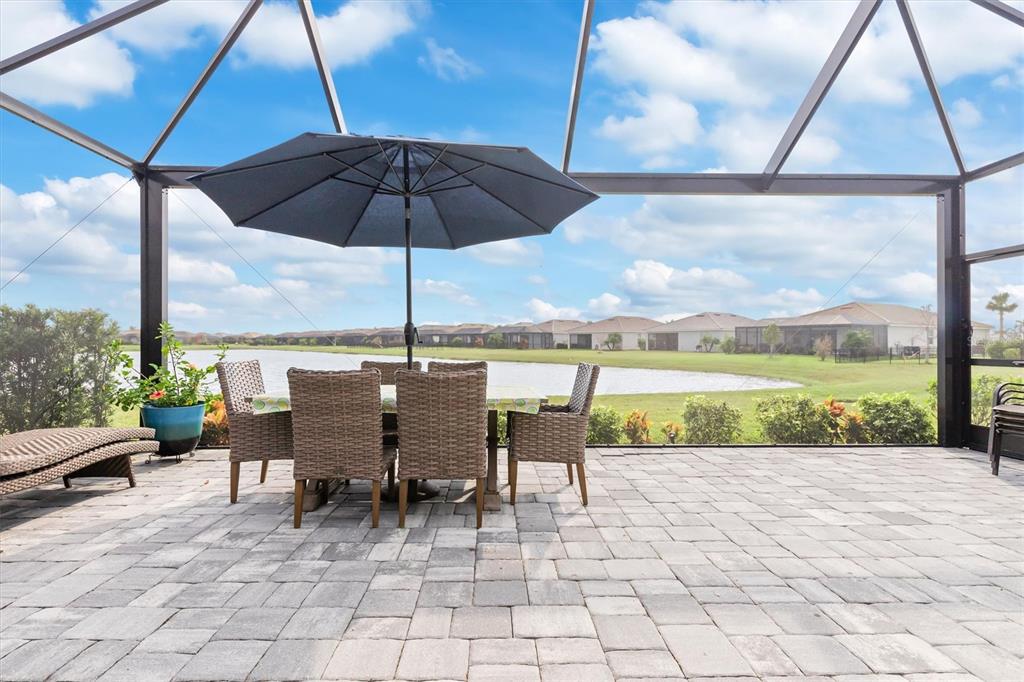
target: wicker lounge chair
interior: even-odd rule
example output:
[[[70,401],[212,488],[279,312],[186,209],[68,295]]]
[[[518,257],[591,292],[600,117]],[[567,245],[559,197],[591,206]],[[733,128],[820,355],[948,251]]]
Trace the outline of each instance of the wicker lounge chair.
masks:
[[[402,370],[396,373],[399,417],[398,423],[400,450],[398,469],[399,485],[399,527],[404,527],[410,480],[429,479],[476,480],[476,526],[481,528],[486,470],[486,439],[487,419],[486,396],[486,371],[438,372],[430,373]]]
[[[569,402],[565,405],[542,405],[539,413],[534,415],[515,412],[509,414],[509,436],[508,467],[511,504],[515,505],[517,477],[517,462],[522,461],[547,462],[565,462],[570,485],[573,485],[573,464],[579,479],[581,501],[585,507],[588,502],[584,467],[587,430],[591,405],[600,371],[600,366],[580,362]]]
[[[998,386],[993,395],[993,402],[989,432],[988,452],[991,465],[991,473],[998,476],[1003,436],[1008,435],[1024,436],[1024,383],[1008,382]]]
[[[262,462],[260,483],[265,483],[269,460],[283,460],[292,459],[292,414],[288,412],[254,415],[249,399],[265,391],[259,360],[236,362],[218,362],[216,367],[227,414],[229,428],[230,502],[237,502],[241,462]]]
[[[0,436],[0,494],[8,494],[36,486],[62,477],[65,487],[70,487],[71,478],[88,477],[108,477],[127,478],[130,486],[135,487],[130,455],[157,452],[160,444],[153,439],[155,431],[148,428],[81,427],[77,428],[53,428],[32,430]]]
[[[456,362],[452,363],[448,362],[432,361],[428,363],[428,372],[449,372],[462,371],[487,370],[488,366],[486,361],[469,362]]]
[[[379,527],[382,476],[387,472],[390,495],[394,485],[395,451],[383,448],[381,421],[380,373],[376,370],[338,371],[317,371],[292,368],[287,372],[291,399],[294,448],[295,510],[293,527],[300,528],[304,493],[307,480],[318,480],[325,494],[331,479],[370,479],[372,486],[372,527]]]

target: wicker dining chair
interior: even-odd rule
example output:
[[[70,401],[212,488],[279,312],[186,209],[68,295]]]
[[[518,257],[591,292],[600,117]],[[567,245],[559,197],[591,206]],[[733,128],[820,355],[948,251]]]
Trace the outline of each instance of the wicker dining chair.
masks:
[[[573,464],[579,480],[582,505],[586,506],[588,502],[584,465],[587,430],[591,406],[600,370],[599,366],[580,362],[569,402],[564,405],[542,405],[538,414],[513,412],[509,414],[509,433],[508,470],[511,504],[515,505],[518,461],[549,462],[565,462],[570,485],[573,485]]]
[[[433,479],[476,480],[476,526],[480,529],[482,521],[486,468],[487,407],[486,402],[486,372],[480,370],[468,371],[427,373],[405,370],[396,373],[400,454],[398,466],[399,490],[399,527],[404,527],[410,480]]]
[[[230,502],[237,502],[241,462],[262,462],[260,477],[260,484],[265,483],[270,460],[290,460],[293,456],[291,412],[284,412],[255,415],[249,398],[265,392],[259,360],[250,360],[237,362],[217,362],[216,368],[227,415],[229,430]]]
[[[988,443],[988,451],[992,474],[998,476],[1002,449],[1003,435],[1018,436],[1024,436],[1024,382],[1007,382],[999,385],[993,393],[993,398]]]
[[[362,361],[360,366],[362,370],[377,369],[381,376],[380,385],[395,385],[395,373],[399,370],[408,369],[407,362],[367,361]],[[414,361],[411,368],[416,371],[420,371],[422,367],[421,361]]]
[[[381,493],[381,479],[387,473],[389,496],[394,486],[395,450],[383,448],[381,421],[380,373],[376,370],[320,371],[291,368],[287,372],[292,410],[292,426],[295,452],[293,472],[295,481],[294,528],[300,528],[306,482],[312,480],[321,481],[321,491],[326,491],[331,479],[361,479],[371,481],[371,524],[375,529],[379,524]]]
[[[453,362],[431,361],[428,364],[428,372],[448,372],[467,371],[482,370],[487,371],[488,365],[486,361],[465,362]]]

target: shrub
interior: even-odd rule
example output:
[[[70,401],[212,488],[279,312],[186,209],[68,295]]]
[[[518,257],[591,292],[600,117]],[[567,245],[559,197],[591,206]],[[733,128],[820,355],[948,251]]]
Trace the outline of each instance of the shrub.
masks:
[[[486,343],[487,346],[493,348],[501,348],[505,347],[505,340],[503,335],[499,333],[492,333],[487,336]]]
[[[700,347],[703,352],[711,352],[715,346],[719,343],[719,339],[711,334],[706,334],[701,337],[700,342]]]
[[[561,350],[569,349],[568,348],[568,344],[560,342],[555,344],[555,348]]]
[[[782,393],[769,397],[760,399],[755,402],[757,419],[764,437],[769,443],[794,444],[831,444],[833,435],[832,418],[825,404],[813,401],[807,394],[786,395]]]
[[[1007,379],[997,376],[983,374],[972,376],[970,405],[971,423],[986,427],[990,424],[992,400],[996,387]],[[937,381],[934,379],[929,382],[928,388],[929,396],[927,402],[927,406],[933,416],[937,411]]]
[[[873,336],[869,330],[854,330],[847,333],[842,344],[842,348],[848,351],[853,355],[863,355],[870,347],[873,342]]]
[[[730,336],[722,340],[720,348],[723,353],[728,354],[732,354],[736,352],[736,343],[735,338]]]
[[[643,351],[647,351],[647,339],[643,337],[638,337],[637,343],[638,345],[638,349]]]
[[[591,411],[588,425],[587,444],[617,444],[623,440],[624,434],[621,415],[612,408],[605,406],[594,406]]]
[[[683,427],[681,442],[689,444],[716,444],[735,443],[740,437],[742,413],[724,401],[716,401],[701,395],[687,397],[684,402],[682,411]]]
[[[781,330],[776,323],[772,322],[765,329],[763,333],[763,340],[768,346],[770,356],[774,355],[777,346],[781,341],[783,337]]]
[[[199,445],[213,447],[221,447],[229,444],[229,430],[225,405],[222,395],[218,394],[209,397],[206,404],[200,441]]]
[[[660,430],[665,437],[668,443],[673,444],[677,443],[682,436],[683,425],[675,422],[668,421],[664,422]]]
[[[830,336],[822,336],[814,341],[814,353],[819,359],[823,361],[833,354],[833,344]]]
[[[622,334],[614,332],[607,335],[604,344],[609,350],[621,350],[623,342]]]
[[[643,444],[651,442],[650,435],[650,422],[647,411],[634,410],[626,417],[624,428],[627,439],[632,444]]]
[[[865,394],[859,398],[858,403],[864,422],[864,428],[868,442],[878,444],[921,444],[935,442],[935,432],[931,417],[925,407],[914,400],[909,394],[904,392],[888,394]]]
[[[71,311],[39,308],[30,304],[21,309],[0,305],[0,351],[4,360],[0,365],[0,432],[12,432],[36,428],[107,424],[112,413],[105,394],[116,381],[114,367],[107,354],[107,345],[117,337],[118,327],[102,311],[92,310]]]
[[[454,337],[449,340],[449,346],[458,347],[463,346],[465,341],[460,337]]]
[[[830,397],[823,402],[830,416],[830,428],[833,443],[867,443],[867,438],[864,428],[864,423],[861,415],[848,411],[844,403]]]

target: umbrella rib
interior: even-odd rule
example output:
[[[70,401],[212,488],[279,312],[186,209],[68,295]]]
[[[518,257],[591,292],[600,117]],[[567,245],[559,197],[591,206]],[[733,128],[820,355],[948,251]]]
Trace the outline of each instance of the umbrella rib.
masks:
[[[400,177],[397,172],[393,164],[393,159],[388,157],[388,155],[384,148],[379,139],[375,140],[381,152],[387,162],[390,169],[396,178]],[[388,174],[385,171],[385,174],[381,180]],[[395,145],[396,149],[398,148],[397,142]],[[397,158],[397,152],[395,156]]]
[[[348,169],[353,170],[364,175],[380,185],[382,185],[399,194],[403,193],[401,189],[395,187],[389,183],[383,181],[383,179],[376,178],[368,173],[357,167],[347,163],[335,157],[329,152],[324,152],[325,155]],[[359,162],[365,161],[373,156],[372,154],[371,157],[368,157]]]
[[[420,177],[410,190],[410,192],[414,192],[419,185],[434,168],[437,164],[440,158],[448,149],[449,145],[445,144],[443,148],[437,154],[433,159],[432,162],[425,173],[421,173]],[[417,144],[413,144],[418,149],[423,151],[423,147]]]
[[[436,187],[457,178],[488,165],[486,162],[479,162],[478,165],[461,172],[458,172],[454,175],[426,186],[416,194],[424,194]],[[444,165],[454,172],[456,170],[444,162],[440,162]]]
[[[375,187],[367,183],[359,182],[351,179],[338,177],[337,174],[333,174],[327,179],[331,179],[355,185],[373,190],[375,192],[390,196],[401,196],[400,194],[389,189],[385,190],[379,187]]]
[[[549,235],[554,228],[547,228],[506,201],[502,199],[486,188],[479,184],[475,184],[475,186],[488,195],[511,210],[529,221],[535,225],[545,233]],[[455,170],[442,161],[441,163],[453,171]]]
[[[439,189],[430,190],[417,193],[415,196],[427,196],[441,192],[459,189],[469,188],[477,186],[472,183],[468,183],[470,184],[466,184],[449,187],[443,187]]]
[[[326,153],[322,151],[318,152],[282,159],[237,168],[221,169],[217,169],[205,172],[200,174],[203,178],[212,177],[250,170],[256,170],[278,164],[304,160],[317,157]],[[350,148],[342,151],[355,151],[361,149],[372,147],[373,145],[368,144]]]
[[[354,233],[362,219],[365,215],[371,202],[372,202],[374,195],[372,192],[368,196],[361,211],[353,222],[345,237],[342,241],[342,246],[347,246],[349,241]],[[397,150],[395,155],[397,156]]]
[[[442,212],[441,209],[431,197],[430,204],[434,209],[449,241],[452,250],[456,249],[455,241]],[[423,172],[418,162],[412,157],[413,162],[423,178]],[[431,166],[433,168],[433,162]]]
[[[502,170],[561,188],[592,196],[595,194],[589,190],[562,184],[548,179],[539,177],[501,165],[501,164],[490,162],[486,162],[486,164]],[[456,152],[447,152],[450,154],[467,160],[479,162],[479,159]]]

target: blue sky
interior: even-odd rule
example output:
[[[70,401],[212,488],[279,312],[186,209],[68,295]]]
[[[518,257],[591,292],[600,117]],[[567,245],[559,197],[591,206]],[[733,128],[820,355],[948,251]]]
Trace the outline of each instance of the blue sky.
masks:
[[[934,305],[935,200],[928,199],[731,197],[605,197],[569,220],[552,235],[452,252],[415,253],[417,322],[505,321],[632,314],[667,319],[708,309],[758,316],[799,313],[852,299]],[[852,2],[597,2],[572,164],[574,170],[759,172],[853,10]],[[391,134],[528,146],[553,164],[559,160],[582,3],[313,2],[349,129],[356,134]],[[278,289],[319,328],[396,324],[403,317],[401,253],[371,249],[339,249],[233,226],[196,191],[174,191],[171,197],[171,321],[181,328],[220,331],[306,329],[311,325],[273,290]],[[244,4],[230,0],[173,0],[165,5],[0,79],[1,89],[133,156],[142,156]],[[951,172],[955,169],[894,3],[886,1],[786,166],[788,172]],[[157,157],[161,163],[222,164],[309,130],[330,131],[331,123],[294,3],[267,2]],[[911,3],[968,165],[973,168],[1024,149],[1024,31],[965,0]],[[0,213],[3,228],[0,270],[6,280],[128,178],[124,171],[3,111],[0,115]],[[138,321],[138,193],[130,181],[98,212],[1,293],[4,303],[104,308],[127,328]],[[969,251],[1024,241],[1024,175],[1019,169],[968,186]],[[0,1],[0,50],[7,56],[116,7],[118,2],[24,2]],[[975,268],[975,318],[990,320],[982,305],[994,291],[1008,290],[1024,304],[1024,265],[1011,260]],[[896,238],[844,289],[841,285],[895,234]],[[221,242],[205,221],[256,267],[258,274]]]

